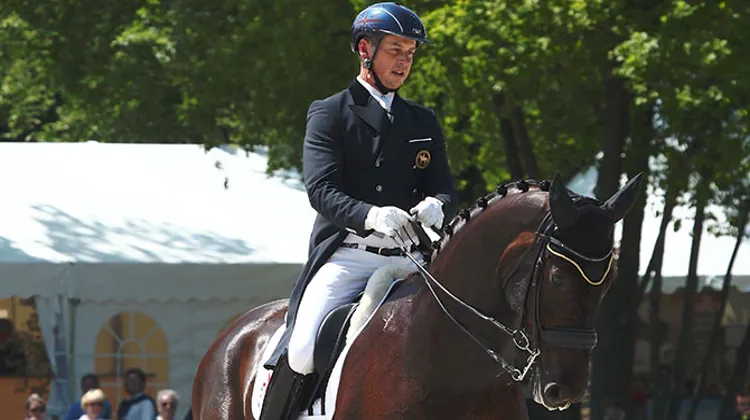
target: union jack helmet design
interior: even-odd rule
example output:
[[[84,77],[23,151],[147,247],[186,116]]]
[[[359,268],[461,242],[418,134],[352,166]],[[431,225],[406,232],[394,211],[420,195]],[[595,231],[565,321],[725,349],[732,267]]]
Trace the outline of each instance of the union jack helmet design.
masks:
[[[429,42],[426,36],[426,30],[419,16],[411,10],[404,6],[393,2],[383,2],[374,4],[361,11],[354,20],[351,30],[350,45],[352,51],[356,53],[358,44],[361,38],[369,34],[389,34],[416,40],[418,45]]]

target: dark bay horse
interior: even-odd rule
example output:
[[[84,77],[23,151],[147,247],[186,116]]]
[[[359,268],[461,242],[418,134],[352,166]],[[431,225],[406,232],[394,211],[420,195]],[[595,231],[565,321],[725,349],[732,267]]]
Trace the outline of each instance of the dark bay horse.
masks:
[[[535,401],[550,410],[563,409],[581,400],[587,387],[589,359],[598,339],[594,327],[596,312],[613,279],[613,226],[628,213],[640,190],[641,178],[639,174],[605,202],[569,193],[556,177],[552,182],[521,181],[499,186],[496,191],[477,200],[476,206],[463,211],[443,229],[445,236],[435,247],[435,256],[423,275],[416,271],[400,284],[372,318],[351,347],[342,371],[334,419],[527,419],[523,387],[530,384]],[[192,414],[198,420],[228,420],[253,419],[250,400],[256,369],[270,336],[284,322],[285,300],[272,302],[244,313],[207,351],[197,371],[193,387]]]

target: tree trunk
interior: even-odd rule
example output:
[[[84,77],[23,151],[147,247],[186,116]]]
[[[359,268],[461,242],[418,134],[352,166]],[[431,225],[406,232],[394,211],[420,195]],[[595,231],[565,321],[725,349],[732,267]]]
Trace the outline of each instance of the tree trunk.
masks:
[[[653,404],[652,407],[651,420],[659,420],[663,419],[666,410],[669,387],[667,381],[668,377],[667,373],[662,371],[661,355],[660,351],[663,338],[661,327],[660,308],[663,280],[661,271],[663,258],[660,258],[656,263],[657,266],[654,277],[654,284],[650,298],[650,311],[649,315],[650,325],[650,373],[652,385]]]
[[[605,82],[605,103],[604,126],[602,145],[603,156],[600,162],[598,170],[598,177],[595,194],[599,199],[606,199],[619,189],[620,179],[622,172],[622,153],[625,141],[629,133],[629,120],[631,100],[630,95],[625,86],[624,81],[620,78],[610,75]]]
[[[618,400],[629,407],[632,370],[627,372],[628,366],[632,366],[633,349],[628,347],[627,343],[634,340],[631,335],[633,316],[633,291],[637,289],[637,279],[633,280],[628,268],[618,263],[618,267],[625,270],[614,284],[601,305],[597,315],[596,327],[599,334],[599,343],[593,354],[590,391],[591,399],[591,419],[603,419],[602,402],[606,399]],[[598,168],[598,177],[595,195],[603,200],[615,193],[619,188],[623,165],[622,154],[626,139],[629,133],[630,96],[622,80],[610,75],[605,85],[606,99],[602,145],[603,155]],[[629,253],[624,244],[621,247],[621,252]],[[636,228],[639,237],[641,228]],[[635,205],[631,212],[637,212]],[[627,334],[621,333],[628,330]]]
[[[515,136],[513,130],[512,123],[510,119],[504,115],[503,110],[505,103],[505,99],[504,94],[500,93],[493,94],[493,101],[500,126],[501,136],[505,146],[506,156],[506,160],[512,179],[517,180],[524,179],[524,171],[521,162],[521,157]]]
[[[460,206],[472,205],[476,197],[486,194],[487,188],[486,181],[481,170],[476,164],[464,166],[460,172],[456,172],[455,176],[457,181],[464,184],[465,188],[458,190]],[[460,116],[455,124],[453,128],[457,132],[463,132],[469,128],[470,120],[469,116]],[[470,156],[475,156],[479,151],[479,143],[467,144],[467,151]]]
[[[539,171],[531,140],[529,137],[526,127],[523,109],[521,106],[515,106],[511,113],[511,120],[514,134],[517,141],[523,157],[523,161],[527,176],[532,179],[538,179],[539,175]]]
[[[459,206],[463,207],[472,205],[477,197],[484,195],[487,191],[486,184],[482,171],[475,165],[465,167],[460,173],[457,173],[456,178],[465,182],[466,187],[458,192],[459,200]]]
[[[619,335],[620,344],[618,345],[621,361],[618,368],[621,381],[626,384],[632,384],[635,355],[635,346],[639,322],[636,303],[639,298],[639,282],[640,254],[642,234],[642,228],[647,200],[647,185],[644,185],[634,206],[624,219],[618,262],[617,282],[612,286],[612,293],[618,297],[616,305],[621,313],[627,317],[625,324]],[[646,180],[649,176],[649,158],[651,153],[654,134],[653,123],[653,106],[638,108],[634,115],[631,140],[624,164],[629,178],[635,176],[638,172],[642,172]],[[637,409],[626,403],[627,418],[636,417]],[[629,397],[631,389],[626,390]]]
[[[671,220],[671,216],[675,206],[677,198],[682,189],[679,185],[682,179],[687,179],[690,175],[683,173],[689,165],[689,161],[701,150],[703,143],[699,140],[692,143],[685,152],[685,153],[670,162],[669,175],[667,190],[665,194],[665,205],[663,213],[670,217],[663,217],[661,222],[660,229],[652,256],[641,280],[639,295],[639,300],[636,304],[636,309],[644,295],[650,280],[651,273],[655,271],[654,264],[656,255],[663,255],[663,249],[665,245],[665,236],[668,225]]]
[[[736,358],[736,363],[725,394],[722,400],[722,404],[718,418],[720,420],[729,419],[735,410],[735,397],[742,389],[748,370],[748,363],[750,356],[750,325],[748,325],[745,331],[742,343],[737,351]]]
[[[672,214],[677,202],[677,197],[680,189],[675,185],[669,185],[665,194],[665,200],[660,227],[651,257],[640,283],[639,290],[639,298],[636,304],[636,310],[644,296],[652,275],[656,275],[657,271],[661,270],[663,256],[666,239],[666,233],[672,218]]]
[[[676,183],[672,182],[668,185],[665,194],[665,201],[660,228],[649,266],[651,266],[654,274],[653,283],[650,294],[649,316],[650,326],[650,363],[652,386],[654,398],[652,420],[661,419],[665,415],[667,391],[666,377],[662,371],[660,352],[663,337],[661,329],[660,306],[662,294],[662,270],[666,233],[672,218],[672,214],[677,202],[680,189]],[[647,277],[641,283],[641,295],[645,290]],[[643,276],[649,276],[648,271]]]
[[[681,330],[676,351],[671,384],[671,392],[666,420],[677,420],[679,415],[682,401],[685,395],[685,390],[687,370],[693,355],[693,344],[694,301],[697,294],[698,283],[697,266],[699,253],[705,218],[705,208],[708,204],[709,186],[710,181],[709,177],[702,176],[696,188],[696,211],[693,229],[693,237],[687,279],[685,288]]]
[[[745,230],[748,220],[748,212],[750,212],[750,208],[746,207],[743,202],[740,209],[739,218],[737,225],[738,229],[738,233],[733,251],[723,281],[719,308],[713,323],[711,336],[708,344],[708,348],[696,381],[693,397],[688,416],[688,420],[694,420],[705,389],[705,377],[721,336],[721,322],[725,312],[729,294],[732,275],[732,270],[740,247],[745,237]]]

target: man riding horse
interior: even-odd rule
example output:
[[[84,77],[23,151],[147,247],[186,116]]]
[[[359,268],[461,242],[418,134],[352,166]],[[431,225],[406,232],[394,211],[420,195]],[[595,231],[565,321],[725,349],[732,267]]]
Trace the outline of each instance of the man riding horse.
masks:
[[[368,7],[357,15],[351,29],[350,47],[360,57],[360,72],[350,87],[326,99],[314,101],[309,107],[303,153],[303,171],[310,204],[319,213],[311,235],[309,259],[291,294],[286,320],[287,329],[266,367],[274,369],[261,416],[263,420],[293,419],[302,409],[303,389],[314,370],[313,353],[317,331],[327,313],[340,305],[349,303],[364,290],[368,279],[377,269],[395,258],[405,258],[395,237],[404,238],[412,221],[439,228],[455,215],[457,197],[446,154],[445,141],[435,113],[430,109],[400,97],[397,92],[408,77],[416,48],[427,41],[424,25],[414,12],[397,3],[378,3]]]

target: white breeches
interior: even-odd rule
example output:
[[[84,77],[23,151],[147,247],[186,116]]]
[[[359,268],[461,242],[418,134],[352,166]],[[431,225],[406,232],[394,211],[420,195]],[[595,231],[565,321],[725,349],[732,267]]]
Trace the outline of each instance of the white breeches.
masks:
[[[339,248],[311,279],[302,296],[288,346],[288,358],[289,366],[296,372],[302,374],[311,374],[314,370],[314,352],[315,342],[318,330],[325,316],[332,310],[344,304],[350,303],[356,296],[364,290],[371,275],[379,268],[397,259],[407,259],[407,257],[386,257],[362,250],[346,248]],[[414,253],[415,258],[421,262],[421,255]]]

